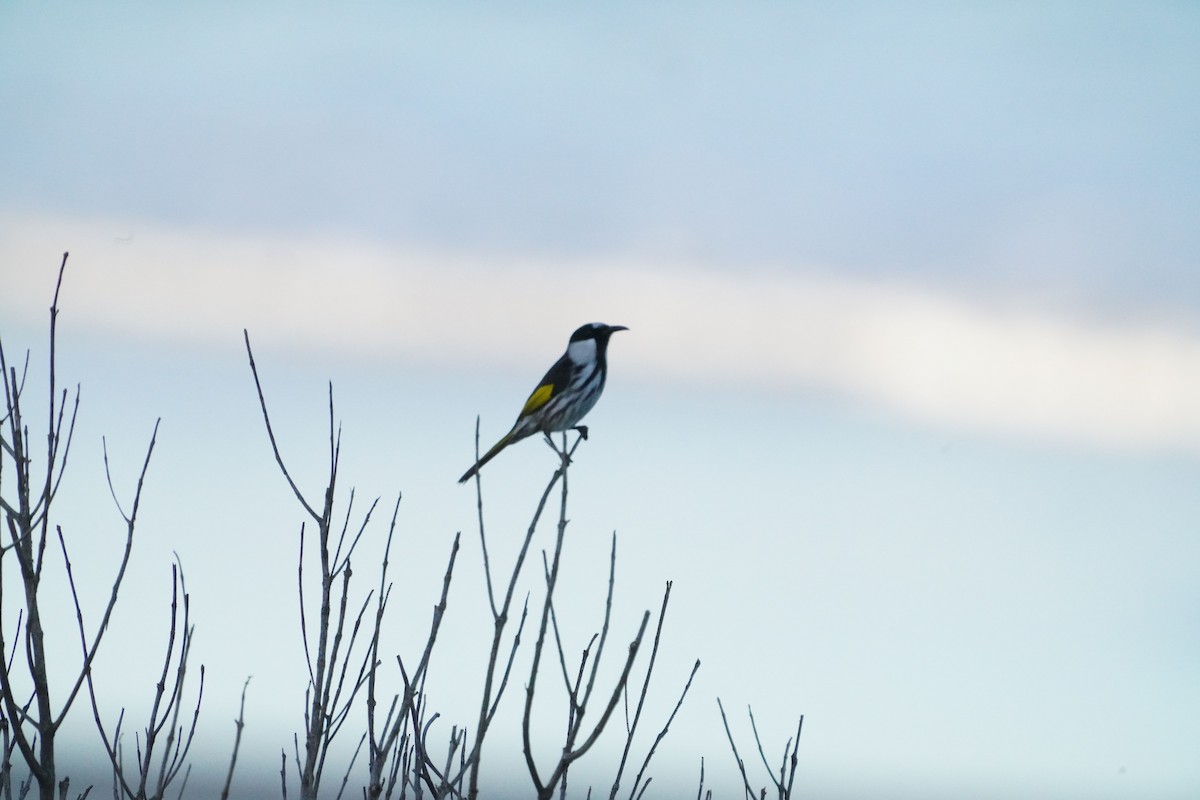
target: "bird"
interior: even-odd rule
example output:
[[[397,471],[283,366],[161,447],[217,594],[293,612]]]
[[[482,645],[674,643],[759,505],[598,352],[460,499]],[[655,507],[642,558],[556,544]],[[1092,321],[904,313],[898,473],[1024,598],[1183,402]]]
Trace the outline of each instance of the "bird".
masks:
[[[625,326],[593,322],[581,326],[571,335],[566,351],[548,371],[526,401],[511,429],[469,469],[459,478],[459,484],[464,483],[477,474],[482,467],[508,446],[538,432],[544,433],[548,439],[551,432],[577,430],[583,438],[587,439],[587,427],[578,424],[595,405],[604,387],[607,374],[606,352],[610,337],[614,332],[628,330]]]

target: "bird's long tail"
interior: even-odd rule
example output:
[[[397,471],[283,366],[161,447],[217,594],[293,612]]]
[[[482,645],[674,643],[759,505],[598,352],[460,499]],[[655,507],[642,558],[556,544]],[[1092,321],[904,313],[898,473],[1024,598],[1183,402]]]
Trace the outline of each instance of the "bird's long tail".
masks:
[[[458,480],[459,484],[464,483],[477,474],[482,467],[502,451],[506,447],[515,441],[512,430],[504,436],[491,448]]]

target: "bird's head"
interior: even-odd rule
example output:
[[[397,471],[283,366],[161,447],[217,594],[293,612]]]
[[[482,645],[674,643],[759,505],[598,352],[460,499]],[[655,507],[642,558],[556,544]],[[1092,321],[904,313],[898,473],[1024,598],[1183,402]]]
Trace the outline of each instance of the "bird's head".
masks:
[[[570,338],[567,354],[575,361],[582,363],[598,354],[602,359],[610,337],[616,331],[629,330],[624,326],[613,326],[601,323],[588,323],[577,329]]]
[[[597,340],[605,343],[614,332],[628,330],[627,327],[618,325],[612,326],[601,323],[596,322],[583,325],[574,332],[570,338],[571,343],[587,340]]]

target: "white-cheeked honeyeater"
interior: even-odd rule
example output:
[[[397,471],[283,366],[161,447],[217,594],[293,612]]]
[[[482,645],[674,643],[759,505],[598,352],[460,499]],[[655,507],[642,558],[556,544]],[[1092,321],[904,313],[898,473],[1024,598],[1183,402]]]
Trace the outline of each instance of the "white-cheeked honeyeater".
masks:
[[[566,352],[548,371],[527,400],[512,428],[459,479],[460,483],[466,482],[507,446],[539,432],[546,434],[575,429],[586,439],[587,428],[578,424],[595,405],[604,388],[607,372],[606,351],[610,337],[615,331],[629,330],[623,326],[612,326],[601,323],[590,323],[580,327],[571,335]]]

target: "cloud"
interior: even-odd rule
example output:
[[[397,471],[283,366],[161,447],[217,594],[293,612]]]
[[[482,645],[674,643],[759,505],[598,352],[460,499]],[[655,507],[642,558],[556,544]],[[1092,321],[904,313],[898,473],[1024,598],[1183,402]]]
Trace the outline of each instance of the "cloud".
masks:
[[[5,318],[32,321],[43,314],[53,288],[58,246],[72,251],[64,304],[73,318],[89,326],[170,340],[222,341],[249,327],[257,341],[299,348],[328,348],[374,357],[427,360],[471,365],[533,362],[558,352],[567,332],[583,321],[598,319],[633,327],[638,343],[622,351],[623,364],[651,379],[770,388],[835,391],[927,424],[954,429],[1109,447],[1200,451],[1200,337],[1180,325],[1086,321],[990,304],[916,285],[726,272],[610,260],[567,264],[413,251],[348,239],[238,236],[126,222],[27,218],[0,219],[0,310]]]

